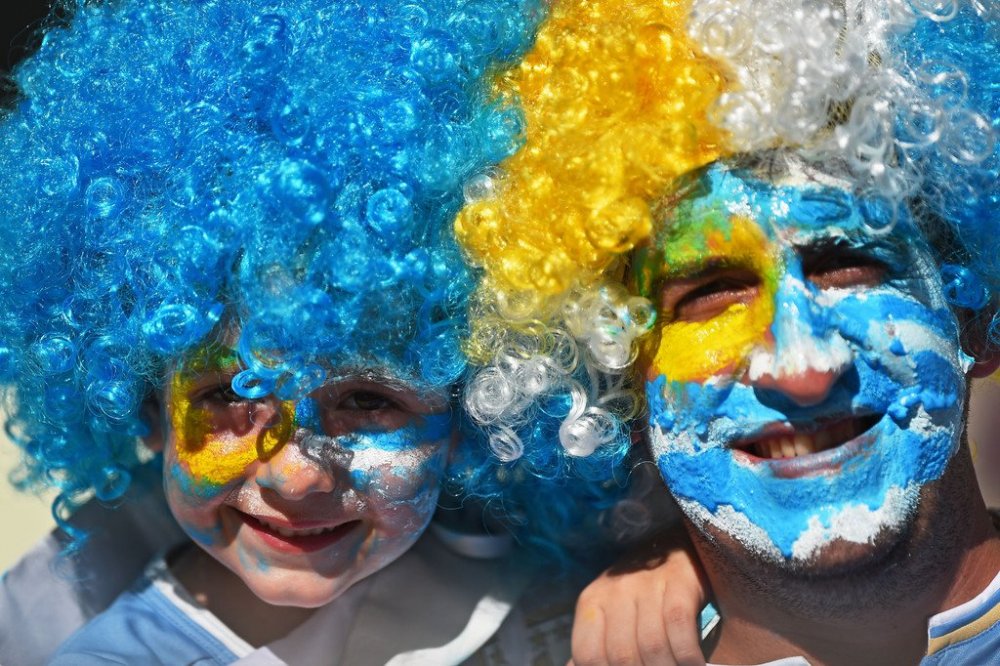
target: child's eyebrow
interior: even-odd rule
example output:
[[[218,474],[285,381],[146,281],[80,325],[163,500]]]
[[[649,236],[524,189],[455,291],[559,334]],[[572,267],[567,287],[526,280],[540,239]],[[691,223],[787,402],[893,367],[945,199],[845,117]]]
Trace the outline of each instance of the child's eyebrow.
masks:
[[[360,366],[356,367],[342,367],[334,369],[328,376],[327,383],[337,383],[355,380],[361,380],[382,385],[391,389],[403,391],[421,391],[422,387],[411,381],[407,380],[384,368]]]
[[[411,393],[421,397],[422,402],[447,402],[449,394],[447,387],[435,387],[420,383],[413,379],[403,377],[391,370],[383,367],[363,366],[356,367],[342,367],[334,369],[328,376],[326,384],[333,384],[354,381],[364,381],[380,385],[392,391]]]

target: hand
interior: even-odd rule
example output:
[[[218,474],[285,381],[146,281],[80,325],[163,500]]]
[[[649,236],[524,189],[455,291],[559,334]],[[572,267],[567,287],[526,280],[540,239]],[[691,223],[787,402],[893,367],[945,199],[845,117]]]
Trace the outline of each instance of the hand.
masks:
[[[706,666],[700,645],[698,617],[709,596],[709,588],[692,547],[682,529],[678,528],[632,553],[600,576],[585,589],[578,599],[572,635],[572,656],[570,666],[640,665],[647,666]]]

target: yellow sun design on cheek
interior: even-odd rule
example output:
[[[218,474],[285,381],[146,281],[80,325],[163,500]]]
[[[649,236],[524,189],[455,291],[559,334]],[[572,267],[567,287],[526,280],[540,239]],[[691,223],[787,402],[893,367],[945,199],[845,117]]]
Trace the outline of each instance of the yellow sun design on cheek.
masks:
[[[290,438],[295,428],[295,403],[281,402],[275,407],[259,407],[275,410],[274,414],[263,423],[253,425],[250,410],[259,409],[257,405],[247,404],[247,427],[237,432],[225,424],[220,414],[192,399],[192,390],[197,378],[177,372],[171,382],[168,411],[177,462],[193,484],[201,488],[216,488],[228,485],[245,477],[248,467],[256,461],[266,461],[276,454]]]
[[[663,262],[659,267],[639,268],[644,272],[661,272],[667,277],[685,277],[715,263],[747,269],[761,278],[760,293],[749,302],[733,303],[720,313],[704,321],[684,321],[665,311],[651,343],[650,379],[662,376],[669,382],[703,382],[714,376],[740,366],[753,348],[764,341],[774,316],[779,258],[756,221],[744,216],[711,217],[697,220],[681,221],[677,232],[669,234],[655,251],[648,253],[647,261]]]

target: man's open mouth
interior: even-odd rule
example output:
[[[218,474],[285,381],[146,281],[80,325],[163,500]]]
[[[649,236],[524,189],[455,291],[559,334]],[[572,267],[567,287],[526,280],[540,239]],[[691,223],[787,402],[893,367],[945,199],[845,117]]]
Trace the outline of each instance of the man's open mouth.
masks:
[[[765,429],[765,433],[732,444],[732,448],[743,452],[754,458],[768,460],[787,459],[813,455],[836,448],[863,435],[878,423],[881,417],[873,414],[845,419],[833,422],[818,423],[807,428],[785,425]]]

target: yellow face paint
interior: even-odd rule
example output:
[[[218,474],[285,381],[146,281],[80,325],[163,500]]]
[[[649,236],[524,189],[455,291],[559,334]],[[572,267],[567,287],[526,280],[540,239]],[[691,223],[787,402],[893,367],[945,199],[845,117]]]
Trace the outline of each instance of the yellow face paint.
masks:
[[[237,367],[237,360],[229,349],[217,353],[200,352],[173,374],[167,399],[167,410],[178,461],[192,482],[200,485],[223,486],[244,476],[247,467],[258,460],[267,461],[291,438],[295,428],[295,402],[260,402],[242,401],[229,405],[223,401],[206,399],[203,392],[199,397],[199,385],[204,385],[206,374],[219,377],[219,384],[203,387],[209,391],[227,381]],[[260,416],[257,410],[266,410],[274,413]]]
[[[738,365],[766,336],[774,316],[779,258],[769,247],[769,241],[757,223],[748,217],[719,215],[695,220],[679,220],[676,228],[667,230],[653,248],[644,252],[636,268],[641,292],[656,301],[658,285],[674,276],[696,275],[700,268],[715,265],[740,267],[762,277],[761,293],[750,303],[734,303],[720,314],[702,322],[672,320],[668,313],[659,321],[655,334],[647,341],[647,353],[652,359],[649,369],[649,378],[662,376],[669,382],[702,382],[728,368]]]
[[[707,111],[725,88],[726,78],[720,66],[697,51],[685,31],[691,0],[666,1],[606,0],[570,0],[555,3],[532,48],[519,67],[498,76],[495,89],[502,102],[521,105],[526,121],[526,146],[502,165],[497,197],[469,203],[455,221],[460,241],[485,268],[492,288],[505,292],[533,291],[540,309],[544,295],[558,293],[575,284],[592,282],[598,274],[652,231],[649,202],[671,187],[674,178],[722,155],[724,135],[708,123]]]

